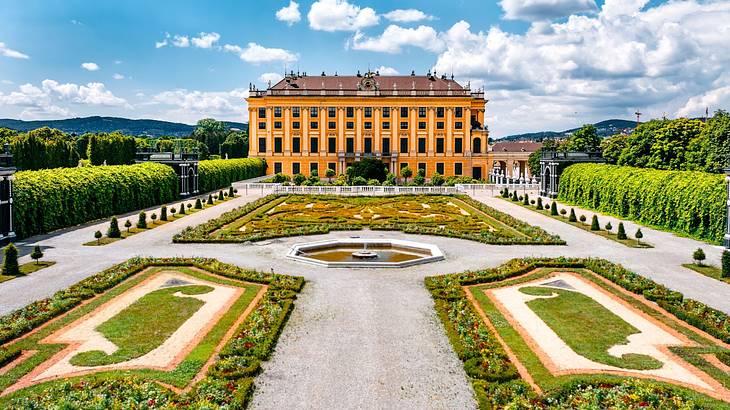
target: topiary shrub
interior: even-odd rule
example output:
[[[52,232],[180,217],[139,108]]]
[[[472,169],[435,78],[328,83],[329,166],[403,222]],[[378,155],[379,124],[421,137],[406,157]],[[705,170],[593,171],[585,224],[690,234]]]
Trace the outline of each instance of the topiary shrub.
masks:
[[[183,203],[181,203],[179,207],[178,215],[185,215],[186,213],[185,204]]]
[[[593,215],[592,219],[591,228],[592,231],[599,231],[600,229],[600,227],[598,219],[596,215]]]
[[[550,210],[552,216],[557,216],[558,214],[557,206],[555,201],[554,201],[551,203]]]
[[[529,205],[530,201],[529,200],[529,196],[526,192],[523,199],[523,204],[525,205]]]
[[[103,236],[102,232],[97,230],[94,234],[94,237],[97,241],[97,245],[101,244],[100,243],[100,241]]]
[[[120,238],[121,236],[121,232],[119,228],[118,221],[116,217],[112,217],[110,223],[109,227],[107,231],[107,236],[110,238]]]
[[[610,234],[610,230],[611,231],[613,227],[610,221],[608,222],[607,222],[605,226],[605,230],[609,232]]]
[[[635,235],[636,241],[637,239],[637,244],[640,244],[641,242],[642,237],[643,239],[643,234],[640,228],[636,231]]]
[[[37,244],[34,248],[34,249],[30,256],[31,256],[32,259],[36,261],[36,263],[37,265],[39,261],[44,255],[40,246],[38,245]]]
[[[229,188],[228,193],[228,197],[234,197],[234,189],[232,185]]]
[[[207,205],[213,205],[214,203],[213,198],[211,194],[209,194],[208,197],[207,201]]]
[[[706,256],[704,252],[701,248],[699,248],[693,252],[693,258],[694,260],[698,266],[703,266],[703,262],[706,258]]]
[[[730,276],[730,251],[726,250],[724,250],[722,256],[721,260],[722,272],[722,277],[726,278]]]
[[[197,209],[203,209],[202,202],[199,197],[198,199],[197,197],[194,208]]]
[[[20,268],[18,262],[18,250],[13,243],[9,243],[4,249],[4,258],[3,263],[2,274],[8,276],[21,276]]]
[[[628,239],[627,238],[627,234],[626,236],[625,228],[622,222],[620,222],[618,226],[617,237],[617,239],[622,240]]]
[[[564,208],[560,210],[561,217],[562,216],[564,217],[567,213],[566,208],[565,210]]]
[[[140,212],[138,216],[138,220],[136,226],[137,228],[142,229],[146,229],[147,227],[146,214],[145,212]]]
[[[575,212],[573,208],[572,207],[570,211],[569,222],[577,222],[577,218]]]
[[[161,207],[160,216],[160,220],[162,221],[166,221],[168,220],[167,213],[167,206],[163,206]]]
[[[538,209],[542,209],[543,207],[542,198],[540,197],[537,198],[536,206]]]
[[[124,225],[127,230],[128,234],[130,231],[130,229],[132,226],[131,220],[127,219]]]

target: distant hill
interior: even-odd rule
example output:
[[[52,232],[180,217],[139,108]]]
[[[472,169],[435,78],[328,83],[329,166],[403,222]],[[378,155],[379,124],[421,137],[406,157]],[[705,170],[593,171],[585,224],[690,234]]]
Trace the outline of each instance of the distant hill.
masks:
[[[195,127],[191,125],[164,121],[142,119],[138,120],[113,117],[103,117],[96,116],[92,117],[55,120],[26,121],[10,119],[0,119],[0,128],[9,128],[23,132],[28,131],[46,126],[58,129],[67,133],[82,134],[88,132],[108,132],[119,131],[127,135],[156,137],[165,136],[185,137],[190,135]],[[229,127],[244,130],[248,130],[248,123],[226,122]]]
[[[598,135],[602,137],[607,137],[626,130],[632,130],[636,127],[637,123],[636,121],[617,119],[609,119],[594,124],[597,130]],[[559,132],[553,131],[545,131],[530,133],[510,135],[497,139],[500,141],[522,141],[533,140],[538,141],[551,138],[561,138],[566,137],[579,129],[580,127]]]

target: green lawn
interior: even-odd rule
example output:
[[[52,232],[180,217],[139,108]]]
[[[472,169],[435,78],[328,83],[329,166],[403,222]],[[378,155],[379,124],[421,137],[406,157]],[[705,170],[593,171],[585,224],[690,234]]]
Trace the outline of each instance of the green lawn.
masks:
[[[519,289],[522,293],[538,296],[550,296],[557,293],[558,297],[540,298],[529,301],[527,305],[573,350],[580,355],[594,361],[605,364],[622,368],[639,370],[660,368],[663,364],[650,356],[636,354],[627,354],[620,358],[608,354],[607,350],[613,346],[629,343],[627,337],[640,331],[610,311],[593,299],[581,293],[568,290],[531,286]]]
[[[683,264],[682,266],[709,277],[728,283],[730,283],[730,277],[722,277],[722,270],[721,268],[709,265],[698,265],[695,263],[690,264]]]
[[[214,289],[209,286],[192,285],[167,288],[154,291],[144,296],[95,329],[107,339],[116,345],[119,349],[110,355],[100,351],[90,351],[80,353],[71,358],[71,364],[79,366],[99,366],[127,361],[144,355],[159,346],[205,303],[197,298],[178,297],[173,294],[180,292],[185,295],[192,295],[208,293]]]
[[[35,262],[29,262],[19,266],[20,270],[23,275],[27,275],[38,271],[47,267],[55,265],[56,261],[41,261]],[[5,275],[0,274],[0,283],[10,280],[15,279],[17,276]]]

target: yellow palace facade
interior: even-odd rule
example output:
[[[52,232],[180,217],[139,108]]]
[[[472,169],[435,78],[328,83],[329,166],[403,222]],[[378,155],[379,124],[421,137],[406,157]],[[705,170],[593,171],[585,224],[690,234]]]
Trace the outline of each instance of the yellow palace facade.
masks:
[[[406,166],[413,170],[424,169],[428,178],[437,172],[444,176],[461,175],[483,179],[491,169],[488,163],[488,131],[484,123],[485,100],[483,92],[473,92],[445,76],[424,75],[386,76],[370,72],[353,76],[310,76],[291,73],[279,82],[265,90],[251,89],[248,100],[250,156],[266,159],[269,173],[302,174],[309,175],[316,170],[322,177],[329,168],[340,174],[352,163],[368,157],[382,160],[391,172],[400,176],[400,170]]]

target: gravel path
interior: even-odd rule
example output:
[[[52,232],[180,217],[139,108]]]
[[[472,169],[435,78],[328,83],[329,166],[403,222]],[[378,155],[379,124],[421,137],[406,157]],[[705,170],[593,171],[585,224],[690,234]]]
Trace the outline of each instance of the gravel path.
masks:
[[[473,394],[459,361],[453,352],[433,309],[433,303],[422,282],[425,276],[496,266],[512,258],[531,256],[552,256],[602,257],[622,264],[635,271],[724,311],[730,312],[730,286],[684,269],[679,265],[690,261],[692,251],[701,245],[708,254],[708,261],[720,256],[720,248],[642,227],[646,240],[658,247],[644,250],[630,248],[483,193],[476,193],[475,198],[527,222],[558,234],[568,242],[568,246],[491,246],[464,240],[389,232],[336,232],[329,235],[276,239],[265,245],[205,244],[171,244],[172,236],[187,226],[196,225],[261,196],[267,192],[249,192],[245,196],[199,212],[155,229],[103,247],[83,247],[82,243],[92,239],[96,230],[106,231],[107,222],[81,228],[39,241],[45,248],[46,260],[56,260],[57,264],[34,274],[0,284],[0,314],[19,308],[132,256],[175,257],[205,256],[246,267],[304,276],[308,281],[283,332],[275,353],[257,380],[257,389],[253,402],[253,408],[475,408]],[[317,268],[288,260],[283,256],[294,243],[353,235],[375,238],[388,237],[436,244],[446,254],[446,261],[397,270],[378,269],[366,270]],[[628,224],[626,232],[636,231],[632,224]],[[25,243],[32,245],[39,240],[31,238]]]

